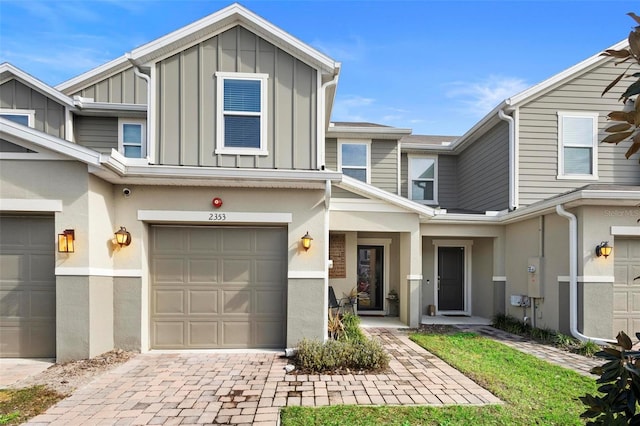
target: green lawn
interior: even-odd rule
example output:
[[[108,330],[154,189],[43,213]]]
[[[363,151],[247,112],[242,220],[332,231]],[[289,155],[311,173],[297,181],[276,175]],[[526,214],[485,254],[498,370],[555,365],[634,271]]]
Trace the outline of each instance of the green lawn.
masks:
[[[17,389],[0,389],[0,425],[18,425],[35,416],[42,413],[57,402],[64,398],[64,396],[43,386],[34,386],[29,388]]]
[[[504,401],[504,405],[473,407],[456,406],[442,407],[405,407],[391,406],[377,407],[337,406],[314,408],[288,407],[282,410],[281,420],[283,426],[302,425],[511,425],[583,425],[578,415],[585,410],[577,397],[596,392],[595,378],[588,378],[566,369],[548,363],[494,341],[468,333],[459,333],[454,335],[432,334],[416,334],[411,337],[414,341],[470,377]]]

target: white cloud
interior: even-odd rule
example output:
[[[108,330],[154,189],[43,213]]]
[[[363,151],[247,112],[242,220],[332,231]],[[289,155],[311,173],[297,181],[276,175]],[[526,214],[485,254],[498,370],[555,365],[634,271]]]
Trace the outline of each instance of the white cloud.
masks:
[[[460,81],[451,83],[451,88],[446,94],[448,98],[458,99],[462,109],[471,115],[481,117],[490,111],[503,100],[516,94],[527,88],[528,84],[522,79],[514,77],[508,77],[497,75],[491,75],[485,79],[480,81]]]

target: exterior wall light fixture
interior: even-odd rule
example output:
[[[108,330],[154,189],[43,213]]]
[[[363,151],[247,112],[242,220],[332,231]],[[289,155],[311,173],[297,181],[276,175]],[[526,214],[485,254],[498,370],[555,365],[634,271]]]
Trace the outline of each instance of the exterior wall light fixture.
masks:
[[[131,241],[131,235],[126,229],[126,228],[121,226],[119,230],[115,232],[115,235],[116,243],[121,247],[130,245]]]
[[[599,256],[604,256],[606,259],[612,252],[613,247],[609,245],[608,241],[604,241],[599,244],[595,247],[596,256],[601,257]]]
[[[58,252],[63,253],[74,253],[75,230],[71,229],[65,229],[62,233],[58,234]]]
[[[308,230],[305,235],[301,238],[302,243],[302,247],[303,247],[305,251],[308,251],[309,250],[311,246],[311,242],[313,239],[309,234]]]

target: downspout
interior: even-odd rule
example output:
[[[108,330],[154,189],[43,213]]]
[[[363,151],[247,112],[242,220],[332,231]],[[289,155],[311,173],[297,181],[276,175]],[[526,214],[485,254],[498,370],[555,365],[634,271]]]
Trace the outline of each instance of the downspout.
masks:
[[[323,170],[325,165],[325,128],[326,124],[325,121],[326,108],[325,104],[326,100],[326,89],[330,86],[337,85],[339,77],[339,67],[338,72],[334,74],[332,79],[322,84],[320,90],[320,122],[318,128],[318,137],[317,168]]]
[[[583,342],[592,341],[600,345],[606,345],[612,343],[617,343],[615,340],[603,339],[586,336],[578,331],[578,303],[577,270],[577,260],[578,252],[577,248],[578,244],[577,225],[577,219],[575,215],[565,210],[560,203],[556,207],[557,214],[569,220],[569,261],[570,307],[570,331],[573,336]]]
[[[500,119],[508,122],[509,126],[509,142],[508,146],[509,152],[509,175],[508,179],[509,191],[508,210],[513,212],[517,207],[515,204],[515,164],[516,160],[515,155],[515,121],[513,117],[504,113],[503,109],[498,110],[498,115]]]
[[[146,124],[146,154],[148,161],[150,158],[151,149],[150,126],[151,97],[151,86],[150,77],[140,71],[138,66],[131,57],[131,56],[128,52],[125,56],[133,66],[133,70],[135,75],[145,80],[147,84],[147,101]]]

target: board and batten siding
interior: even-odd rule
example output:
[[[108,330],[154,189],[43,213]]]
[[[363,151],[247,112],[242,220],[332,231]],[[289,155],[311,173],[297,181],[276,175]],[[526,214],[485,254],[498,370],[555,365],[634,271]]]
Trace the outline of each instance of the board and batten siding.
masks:
[[[458,156],[457,166],[458,178],[458,205],[460,209],[483,212],[489,210],[503,210],[508,208],[509,195],[509,180],[508,175],[509,167],[508,152],[509,130],[507,122],[500,122],[485,133],[477,140],[463,150]]]
[[[371,145],[371,185],[397,195],[398,185],[398,162],[397,158],[398,152],[398,142],[395,140],[377,140],[373,139]]]
[[[134,104],[147,104],[147,83],[141,78],[135,75],[132,67],[125,70],[71,94],[71,96],[79,96],[92,99],[96,102]]]
[[[65,107],[61,104],[15,79],[11,79],[0,85],[0,109],[18,109],[31,110],[35,111],[34,124],[35,129],[56,137],[65,139]]]
[[[429,154],[430,157],[437,157],[438,167],[437,185],[438,187],[438,201],[437,205],[442,208],[449,209],[458,208],[457,156],[451,155],[445,155]],[[408,198],[408,157],[407,153],[402,153],[401,158],[401,196]]]
[[[294,169],[317,169],[316,147],[317,143],[317,71],[306,64],[242,27],[237,26],[160,61],[155,65],[157,110],[158,116],[156,124],[156,148],[158,164],[166,165]],[[215,73],[219,72],[268,73],[267,90],[267,156],[215,154],[216,144],[216,84]]]
[[[110,154],[112,149],[118,150],[118,118],[112,117],[75,116],[74,121],[74,125],[75,139],[78,144],[102,153]]]
[[[613,123],[607,121],[606,116],[609,112],[622,109],[622,104],[617,101],[621,92],[628,85],[620,83],[615,89],[603,96],[600,95],[606,86],[621,73],[620,67],[615,67],[614,61],[609,61],[586,71],[580,75],[520,107],[519,112],[519,205],[524,206],[591,184],[640,185],[640,169],[635,156],[628,161],[624,155],[629,146],[629,142],[623,142],[618,145],[598,143],[598,180],[575,180],[557,179],[558,171],[558,111],[597,112],[599,116],[599,142],[607,135],[603,130]]]

